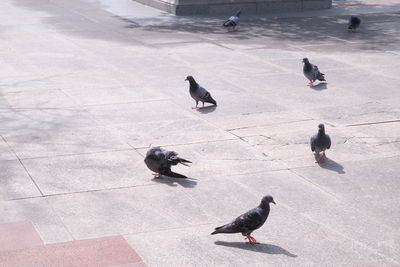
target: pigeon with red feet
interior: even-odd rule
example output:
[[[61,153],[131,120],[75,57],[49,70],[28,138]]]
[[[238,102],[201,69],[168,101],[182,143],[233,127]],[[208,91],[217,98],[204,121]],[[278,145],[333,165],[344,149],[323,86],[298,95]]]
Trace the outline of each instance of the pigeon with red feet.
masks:
[[[201,101],[203,105],[202,108],[204,108],[204,103],[210,103],[217,106],[217,102],[212,98],[210,93],[204,88],[199,85],[192,76],[188,76],[185,80],[189,81],[190,85],[189,90],[191,96],[196,102],[196,106],[191,108],[194,109],[198,109],[201,107],[198,107],[198,102]]]
[[[326,158],[325,151],[326,149],[330,149],[331,145],[331,140],[329,136],[330,135],[325,134],[325,129],[324,124],[319,124],[318,127],[319,128],[318,133],[312,136],[310,140],[311,151],[315,153],[316,163],[320,164],[324,162]],[[322,155],[319,154],[322,152]]]
[[[267,195],[263,197],[261,203],[255,208],[241,215],[231,222],[225,225],[215,228],[215,231],[211,235],[222,233],[241,233],[248,240],[247,244],[256,244],[258,243],[255,238],[250,235],[255,230],[261,227],[266,221],[270,211],[270,203],[276,204],[272,196]]]
[[[147,151],[144,161],[147,166],[151,171],[155,172],[154,177],[157,178],[161,178],[162,175],[170,177],[179,178],[188,178],[182,174],[176,173],[171,171],[171,166],[176,165],[179,163],[189,167],[187,163],[191,163],[191,161],[181,158],[180,158],[176,152],[166,150],[160,147],[152,147]]]
[[[315,85],[313,83],[317,80],[322,81],[326,81],[324,75],[326,74],[321,73],[316,65],[310,63],[308,59],[309,58],[303,58],[303,64],[304,62],[303,69],[303,73],[306,78],[310,81],[308,85],[309,86],[311,87]]]

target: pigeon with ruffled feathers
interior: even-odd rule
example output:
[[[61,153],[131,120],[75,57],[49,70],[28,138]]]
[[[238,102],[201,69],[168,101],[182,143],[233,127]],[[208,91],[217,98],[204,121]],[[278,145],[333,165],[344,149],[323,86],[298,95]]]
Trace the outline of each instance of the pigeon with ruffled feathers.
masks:
[[[176,173],[171,171],[171,166],[176,165],[179,163],[189,167],[187,163],[191,163],[191,161],[181,158],[177,155],[179,154],[174,151],[169,151],[159,147],[152,147],[147,151],[144,161],[147,166],[151,171],[155,172],[154,177],[157,178],[161,178],[161,175],[177,178],[188,178],[182,174]]]

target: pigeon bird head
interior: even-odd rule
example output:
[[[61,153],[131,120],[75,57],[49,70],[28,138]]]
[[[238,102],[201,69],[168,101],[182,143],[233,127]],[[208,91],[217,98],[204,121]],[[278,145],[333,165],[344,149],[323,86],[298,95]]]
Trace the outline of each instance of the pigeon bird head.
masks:
[[[308,58],[303,58],[302,62],[305,63],[309,63],[309,62]]]
[[[277,204],[274,201],[273,197],[269,195],[267,195],[263,197],[261,202],[260,206],[265,207],[269,206],[269,203]]]
[[[324,134],[325,132],[324,124],[320,124],[318,125],[319,131],[320,133]]]
[[[195,81],[193,77],[191,76],[187,76],[185,80],[185,81],[189,81],[190,82]]]

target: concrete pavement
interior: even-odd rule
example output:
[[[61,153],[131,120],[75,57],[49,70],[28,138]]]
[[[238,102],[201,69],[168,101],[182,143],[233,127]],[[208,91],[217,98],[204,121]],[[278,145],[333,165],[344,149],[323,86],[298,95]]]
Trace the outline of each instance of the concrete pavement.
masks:
[[[325,11],[284,14],[266,17],[244,16],[238,32],[228,33],[219,26],[224,18],[203,18],[175,17],[130,1],[54,0],[5,0],[0,3],[2,14],[0,53],[0,223],[31,221],[45,244],[122,235],[148,266],[400,266],[399,196],[400,122],[400,37],[400,6],[392,1],[390,5],[344,5]],[[271,194],[276,202],[264,227],[253,233],[261,245],[247,246],[241,235],[210,235],[213,229],[256,205],[264,194]],[[186,180],[154,180],[143,162],[144,153],[150,145],[162,145],[193,161],[192,167],[177,166],[175,170],[191,177]],[[321,166],[316,165],[308,143],[320,123],[324,122],[334,144],[327,154],[329,160]],[[188,92],[187,75],[193,75],[199,83],[209,90],[218,103],[218,107],[197,111],[190,108],[194,103]],[[302,72],[302,57],[307,57],[326,74],[327,84],[309,88]],[[346,27],[349,14],[360,14],[362,21],[359,33],[347,34]]]

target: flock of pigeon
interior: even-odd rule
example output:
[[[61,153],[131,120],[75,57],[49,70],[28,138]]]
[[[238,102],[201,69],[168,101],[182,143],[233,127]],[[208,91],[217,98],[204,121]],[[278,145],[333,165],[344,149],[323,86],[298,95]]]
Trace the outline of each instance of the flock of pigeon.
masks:
[[[240,233],[247,239],[249,244],[258,244],[255,238],[251,236],[251,233],[262,226],[265,222],[270,212],[270,203],[276,204],[272,196],[266,195],[262,199],[260,204],[256,207],[241,215],[228,224],[215,228],[211,235],[223,233]],[[173,151],[169,151],[160,147],[152,147],[147,152],[144,161],[148,168],[154,172],[154,177],[159,179],[165,176],[176,178],[187,178],[186,176],[178,173],[172,172],[171,167],[180,163],[186,166],[192,162],[186,159],[179,157],[177,152]],[[324,124],[318,124],[318,133],[312,136],[310,140],[311,151],[315,153],[316,163],[321,164],[326,160],[325,150],[331,148],[331,139],[325,132]],[[216,106],[217,103],[206,89],[199,85],[192,76],[188,76],[185,80],[189,81],[189,93],[195,101],[197,105],[191,108],[196,109],[204,108],[204,103],[210,103]],[[304,57],[303,62],[303,74],[309,81],[308,86],[313,87],[315,80],[326,81],[323,73],[321,73],[316,65],[310,63],[308,59]],[[238,24],[241,11],[238,11],[235,15],[230,17],[222,26],[235,30]],[[348,31],[352,32],[356,31],[362,21],[358,17],[352,16],[349,21]],[[198,107],[198,102],[202,102],[202,107]]]

